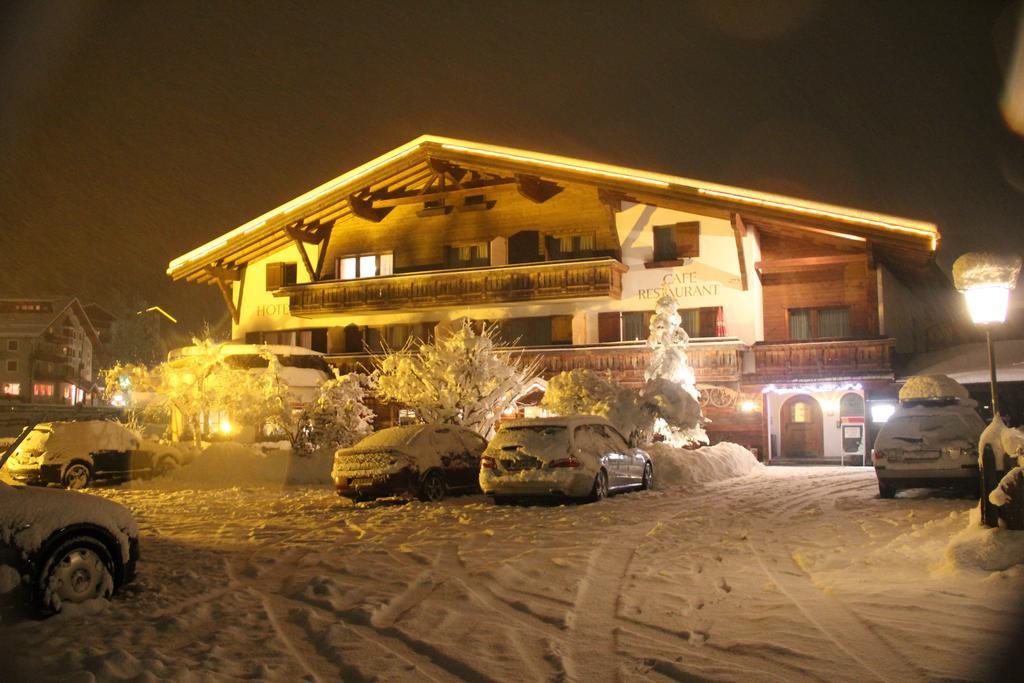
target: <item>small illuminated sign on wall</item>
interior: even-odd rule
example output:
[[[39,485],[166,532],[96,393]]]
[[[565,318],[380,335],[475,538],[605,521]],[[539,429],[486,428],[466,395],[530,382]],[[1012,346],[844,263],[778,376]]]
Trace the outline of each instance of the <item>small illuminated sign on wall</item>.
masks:
[[[896,409],[896,404],[891,402],[871,402],[870,412],[872,421],[876,423],[884,423],[893,415]]]

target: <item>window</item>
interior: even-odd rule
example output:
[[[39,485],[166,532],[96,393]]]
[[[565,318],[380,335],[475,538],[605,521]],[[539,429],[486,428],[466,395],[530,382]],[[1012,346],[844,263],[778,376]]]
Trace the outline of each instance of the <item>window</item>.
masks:
[[[808,404],[804,401],[797,401],[792,404],[790,422],[795,423],[806,423],[811,421],[810,417]]]
[[[600,313],[598,317],[598,324],[599,342],[635,341],[645,339],[649,336],[649,326],[652,313],[648,311],[639,311],[635,312],[616,312]]]
[[[18,360],[9,359],[6,363],[6,368],[8,372],[18,372]]]
[[[7,340],[7,350],[14,352],[19,350],[19,340]]]
[[[557,235],[546,235],[545,240],[548,260],[559,260],[590,257],[594,255],[594,251],[596,247],[596,238],[594,233],[587,233],[583,234]]]
[[[678,312],[681,318],[681,325],[690,337],[708,338],[725,336],[723,307],[701,307],[689,309],[679,309]]]
[[[656,226],[653,229],[654,247],[653,262],[666,262],[677,261],[684,258],[691,258],[699,256],[699,242],[700,226],[699,222],[688,222],[664,226]]]
[[[37,384],[39,383],[33,385],[33,395],[37,397],[52,397],[53,395],[54,388],[53,384]]]
[[[572,335],[572,315],[551,316],[551,344],[572,344],[573,340]]]
[[[19,383],[5,383],[0,386],[0,394],[7,396],[19,396],[21,392],[21,388]]]
[[[279,262],[266,264],[266,290],[269,291],[285,286],[296,284],[297,280],[297,264],[293,263]]]
[[[849,309],[845,307],[830,307],[828,308],[814,308],[788,309],[790,339],[799,340],[850,337]]]
[[[845,393],[840,401],[840,417],[864,417],[865,411],[864,399],[858,395],[853,393]]]
[[[393,274],[393,253],[370,254],[342,257],[336,260],[336,277],[343,280],[369,278]]]
[[[445,250],[445,262],[448,267],[477,267],[490,265],[489,242],[477,242],[473,243],[446,245]]]

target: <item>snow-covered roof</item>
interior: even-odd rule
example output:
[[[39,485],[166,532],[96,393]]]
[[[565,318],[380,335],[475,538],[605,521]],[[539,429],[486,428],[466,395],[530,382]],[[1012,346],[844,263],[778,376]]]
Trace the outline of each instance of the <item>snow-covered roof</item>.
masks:
[[[900,379],[905,379],[915,375],[945,375],[963,384],[987,383],[989,379],[987,348],[985,342],[976,342],[952,347],[942,350],[918,354],[912,357],[905,367]],[[997,369],[997,380],[1002,381],[1024,381],[1024,339],[994,341],[994,352]]]

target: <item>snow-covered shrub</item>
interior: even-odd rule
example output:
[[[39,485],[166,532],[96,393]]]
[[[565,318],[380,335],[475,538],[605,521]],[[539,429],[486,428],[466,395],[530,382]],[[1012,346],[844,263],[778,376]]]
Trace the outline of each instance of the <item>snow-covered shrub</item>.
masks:
[[[606,417],[633,445],[650,440],[656,416],[652,406],[645,403],[639,392],[621,386],[609,376],[603,376],[586,368],[559,373],[550,379],[541,406],[554,415],[567,415],[586,414]]]
[[[350,446],[369,434],[373,428],[374,413],[365,402],[372,383],[368,375],[357,373],[340,375],[335,368],[334,377],[322,383],[319,388],[317,397],[301,416],[295,443],[296,453],[303,454],[324,451],[332,453],[339,448]]]
[[[469,320],[464,320],[456,330],[440,330],[433,344],[411,339],[402,349],[388,352],[374,359],[378,396],[383,400],[400,402],[414,411],[422,421],[460,424],[486,437],[493,429],[504,410],[510,407],[527,383],[536,374],[537,364],[524,361],[521,355],[504,349],[495,342],[496,327],[486,326],[477,334]]]
[[[909,378],[899,391],[899,401],[906,402],[920,400],[950,399],[967,400],[970,396],[965,387],[955,380],[945,375],[918,375]]]

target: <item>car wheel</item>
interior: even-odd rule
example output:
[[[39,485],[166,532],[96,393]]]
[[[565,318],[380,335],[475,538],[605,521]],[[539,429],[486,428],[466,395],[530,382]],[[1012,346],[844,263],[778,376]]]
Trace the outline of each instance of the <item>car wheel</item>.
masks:
[[[156,464],[153,470],[153,476],[156,477],[163,476],[169,473],[178,467],[177,459],[170,455],[162,455],[156,462]]]
[[[595,478],[591,494],[589,499],[593,502],[599,501],[608,497],[608,486],[607,475],[604,470],[600,470]]]
[[[880,497],[884,499],[890,499],[894,497],[897,491],[895,487],[880,480],[879,480],[878,484]]]
[[[67,539],[43,560],[35,599],[36,607],[44,614],[60,612],[63,604],[77,604],[92,599],[109,597],[114,591],[114,563],[108,550],[104,544],[92,536],[80,535]]]
[[[446,491],[446,487],[444,479],[440,472],[435,470],[428,473],[421,484],[419,497],[421,501],[428,502],[437,502],[444,498]]]
[[[494,504],[500,506],[505,506],[512,505],[515,501],[515,499],[509,496],[495,495],[493,499]]]
[[[641,489],[648,490],[653,487],[653,468],[650,462],[646,462],[644,468],[641,485]]]
[[[66,467],[62,480],[64,486],[69,489],[82,489],[89,485],[92,477],[92,473],[89,467],[83,463],[76,462],[71,464]]]

